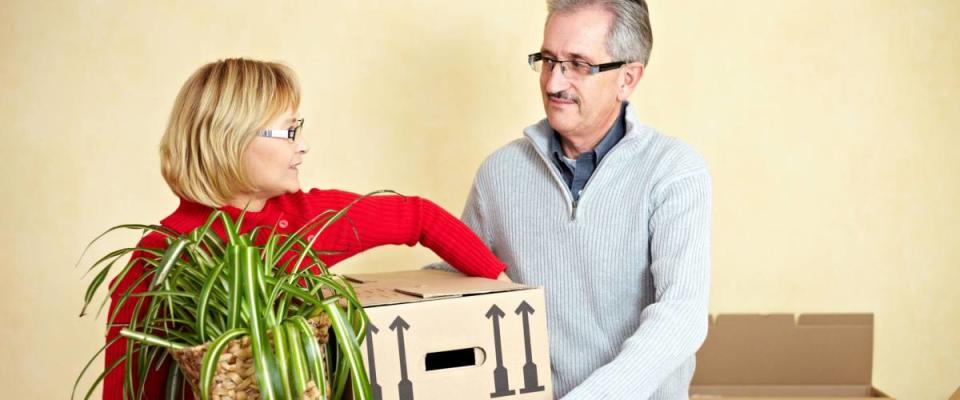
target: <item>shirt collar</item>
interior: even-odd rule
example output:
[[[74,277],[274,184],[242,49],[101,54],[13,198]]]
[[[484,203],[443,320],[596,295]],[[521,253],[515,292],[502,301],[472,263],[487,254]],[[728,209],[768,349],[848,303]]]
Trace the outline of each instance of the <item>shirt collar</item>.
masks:
[[[626,130],[626,120],[627,102],[622,102],[620,112],[614,123],[601,140],[590,153],[594,153],[594,163],[599,164],[600,160],[625,136]],[[564,154],[562,148],[560,135],[556,131],[551,129],[552,133],[549,143],[549,148],[550,152],[557,161],[562,162]]]
[[[626,129],[625,117],[626,113],[626,104],[624,101],[621,105],[620,113],[614,124],[595,148],[596,156],[598,162],[624,137]]]

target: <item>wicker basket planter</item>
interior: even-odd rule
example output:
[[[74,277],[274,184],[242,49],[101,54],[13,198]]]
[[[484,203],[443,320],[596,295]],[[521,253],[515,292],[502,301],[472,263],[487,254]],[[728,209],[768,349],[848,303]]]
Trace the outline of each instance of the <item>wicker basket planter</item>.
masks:
[[[213,380],[211,391],[211,400],[257,400],[261,399],[259,388],[257,383],[251,345],[249,336],[244,337],[230,341],[220,358]],[[199,393],[200,371],[203,357],[207,350],[209,343],[181,350],[170,350],[171,355],[178,364],[194,393]],[[327,343],[330,324],[329,318],[324,314],[307,321],[313,327],[315,335],[319,344],[323,345]],[[308,389],[304,394],[301,400],[315,400],[320,398],[320,392],[316,382],[311,380],[308,385]]]

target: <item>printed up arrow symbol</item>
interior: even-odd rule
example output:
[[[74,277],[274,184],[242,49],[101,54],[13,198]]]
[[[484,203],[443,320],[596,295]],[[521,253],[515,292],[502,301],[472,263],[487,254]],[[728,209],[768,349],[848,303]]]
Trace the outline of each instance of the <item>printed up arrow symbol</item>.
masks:
[[[373,341],[373,335],[379,332],[378,328],[370,322],[367,330],[366,341],[369,364],[369,369],[372,395],[374,400],[382,400],[382,388],[377,382],[375,355]]]
[[[524,382],[524,387],[519,390],[521,394],[544,391],[545,387],[538,384],[538,374],[537,365],[533,362],[529,322],[529,315],[536,311],[524,300],[515,311],[518,316],[522,314],[524,339],[525,343],[525,352],[526,362],[523,368]]]
[[[491,394],[491,398],[494,398],[514,395],[515,391],[509,389],[508,372],[503,363],[500,326],[499,322],[501,318],[505,317],[505,313],[498,307],[494,304],[486,314],[486,318],[492,319],[494,335],[496,360],[497,366],[494,370],[494,375],[495,391]]]
[[[403,333],[405,330],[409,330],[410,326],[399,315],[390,326],[390,329],[397,332],[401,375],[401,379],[398,384],[399,400],[413,400],[412,382],[408,379],[405,344]]]

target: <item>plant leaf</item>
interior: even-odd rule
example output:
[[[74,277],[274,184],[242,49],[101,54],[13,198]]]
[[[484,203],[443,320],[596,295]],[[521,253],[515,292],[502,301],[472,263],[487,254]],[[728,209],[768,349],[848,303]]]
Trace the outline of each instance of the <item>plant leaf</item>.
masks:
[[[201,362],[200,376],[199,381],[201,400],[208,400],[213,379],[216,372],[217,364],[228,343],[232,340],[249,333],[246,329],[239,328],[229,330],[211,342]]]
[[[163,282],[175,264],[184,248],[190,243],[187,238],[181,237],[168,247],[161,260],[158,267],[158,273],[154,276],[154,280],[150,283],[150,288],[155,288]]]
[[[256,278],[259,258],[255,247],[239,246],[240,264],[243,271],[243,286],[250,329],[251,344],[257,378],[260,387],[261,395],[264,400],[274,400],[278,397],[274,390],[275,383],[268,367],[272,358],[269,346],[265,344],[266,336],[259,314],[261,309]]]
[[[372,395],[358,343],[355,339],[356,337],[349,322],[345,317],[344,313],[340,309],[338,303],[339,298],[334,297],[324,301],[323,307],[327,314],[331,320],[331,326],[336,336],[337,342],[342,353],[349,367],[350,375],[353,387],[357,389],[355,400],[362,400],[371,399]]]

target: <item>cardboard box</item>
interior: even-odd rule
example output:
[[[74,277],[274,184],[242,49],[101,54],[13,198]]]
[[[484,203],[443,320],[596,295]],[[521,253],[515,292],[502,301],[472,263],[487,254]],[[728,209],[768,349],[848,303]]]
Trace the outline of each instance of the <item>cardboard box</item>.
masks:
[[[552,399],[551,375],[543,289],[482,278],[469,278],[459,274],[432,270],[418,270],[380,274],[356,274],[348,275],[371,321],[364,349],[364,360],[373,386],[375,399],[409,400],[414,399]]]
[[[711,317],[708,336],[697,355],[697,368],[691,387],[691,397],[697,399],[776,399],[797,398],[840,399],[844,400],[890,398],[872,386],[873,314],[808,314],[797,317],[790,314],[758,315],[730,315]]]

